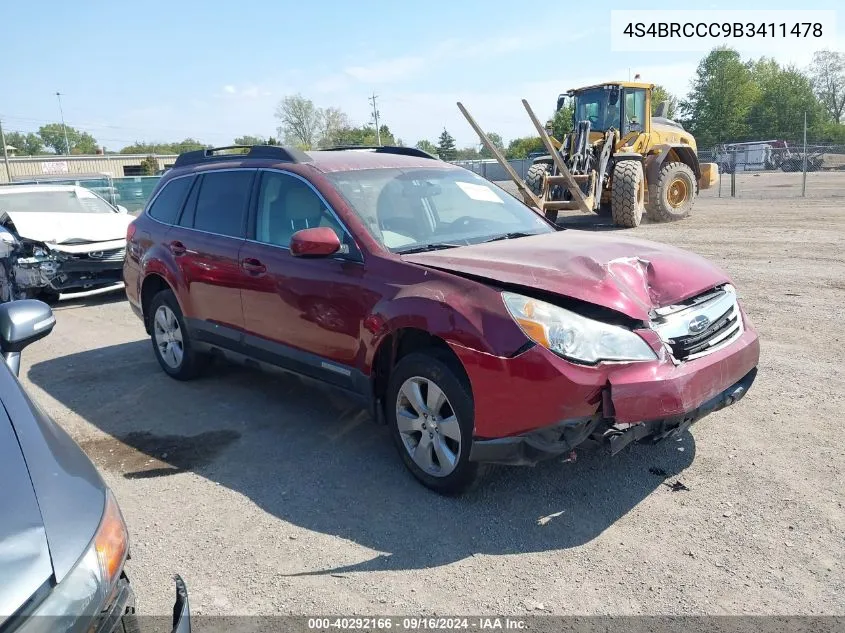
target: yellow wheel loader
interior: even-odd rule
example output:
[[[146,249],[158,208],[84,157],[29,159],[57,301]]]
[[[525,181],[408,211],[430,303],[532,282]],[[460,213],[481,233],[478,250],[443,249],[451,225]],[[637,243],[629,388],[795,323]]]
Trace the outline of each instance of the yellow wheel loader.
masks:
[[[550,124],[542,126],[525,100],[524,105],[547,150],[547,154],[535,158],[523,182],[492,144],[462,105],[457,104],[483,142],[509,173],[528,204],[537,207],[548,219],[556,220],[559,211],[572,209],[609,216],[617,226],[634,228],[639,225],[644,213],[653,221],[669,221],[684,218],[690,213],[699,190],[713,186],[718,180],[718,166],[714,163],[699,163],[695,138],[678,123],[663,116],[668,104],[660,104],[657,116],[651,117],[652,84],[629,82],[609,82],[572,90],[558,97],[557,110],[561,109],[570,97],[574,106],[573,129],[562,141],[550,136]]]
[[[562,140],[550,139],[572,175],[582,182],[581,189],[587,199],[592,198],[592,211],[610,216],[616,226],[638,227],[644,212],[653,221],[668,221],[684,218],[690,213],[699,190],[711,187],[718,179],[718,166],[714,163],[699,163],[695,138],[679,124],[665,117],[666,104],[661,104],[657,116],[651,116],[652,84],[628,82],[612,82],[575,89],[558,97],[557,110],[564,106],[566,98],[571,98],[574,109],[573,131]],[[537,157],[526,174],[526,183],[536,195],[543,195],[547,177],[558,175],[552,155]],[[553,181],[548,184],[547,198],[554,201],[572,200],[572,193]],[[555,219],[557,210],[548,209],[546,215]]]

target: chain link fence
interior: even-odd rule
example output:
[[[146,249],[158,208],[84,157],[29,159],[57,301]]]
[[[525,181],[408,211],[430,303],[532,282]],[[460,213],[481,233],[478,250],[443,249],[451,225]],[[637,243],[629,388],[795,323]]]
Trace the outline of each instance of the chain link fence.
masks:
[[[812,145],[792,144],[779,141],[762,141],[758,142],[728,144],[697,153],[701,162],[715,162],[719,167],[719,182],[714,188],[700,192],[703,197],[732,197],[758,199],[796,198],[800,197],[823,198],[845,197],[845,145],[816,144]]]

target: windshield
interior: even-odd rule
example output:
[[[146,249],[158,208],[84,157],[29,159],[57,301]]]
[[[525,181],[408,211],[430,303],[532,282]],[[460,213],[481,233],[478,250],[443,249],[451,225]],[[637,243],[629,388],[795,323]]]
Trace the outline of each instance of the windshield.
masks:
[[[535,212],[492,183],[467,170],[449,169],[404,169],[386,168],[327,174],[364,222],[375,239],[392,252],[399,253],[418,250],[475,244],[493,239],[554,232],[553,228]]]
[[[115,213],[115,209],[96,195],[86,190],[73,190],[69,191],[26,191],[5,193],[0,196],[0,211],[7,212],[35,212],[58,213]]]
[[[620,107],[619,98],[620,92],[618,86],[609,86],[605,88],[599,88],[587,90],[575,94],[574,98],[575,104],[575,122],[589,120],[593,130],[605,131],[612,127],[620,130]]]

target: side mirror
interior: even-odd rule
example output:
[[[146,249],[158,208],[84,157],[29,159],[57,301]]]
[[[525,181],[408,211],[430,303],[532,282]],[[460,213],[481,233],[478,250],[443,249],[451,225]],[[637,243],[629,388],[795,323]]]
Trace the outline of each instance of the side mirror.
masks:
[[[290,244],[290,248],[292,256],[305,257],[323,257],[332,255],[341,250],[341,243],[336,233],[330,227],[315,227],[301,230],[293,234]]]
[[[566,95],[559,95],[556,106],[556,111],[560,110],[564,107],[566,99]]]
[[[654,117],[666,118],[668,113],[669,101],[664,101],[659,103],[656,109]]]
[[[41,301],[32,299],[23,299],[0,304],[0,345],[4,359],[9,367],[17,376],[20,366],[20,353],[27,346],[47,336],[54,328],[56,320],[52,310],[49,305]]]
[[[122,205],[116,205],[116,208],[119,213],[124,214],[128,214],[128,209]]]

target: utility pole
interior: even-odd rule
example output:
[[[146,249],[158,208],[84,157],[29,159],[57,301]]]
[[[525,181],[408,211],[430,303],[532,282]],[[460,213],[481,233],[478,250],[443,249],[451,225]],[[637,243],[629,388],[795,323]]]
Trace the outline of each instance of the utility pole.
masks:
[[[807,166],[807,114],[805,110],[804,117],[803,144],[803,154],[802,169],[803,173],[802,180],[802,197],[806,197],[806,188]]]
[[[69,151],[70,149],[69,144],[65,122],[64,120],[62,107],[61,102],[61,93],[57,91],[56,94],[58,101],[63,129],[66,146],[66,154],[69,155]]]
[[[373,108],[373,114],[377,135],[377,144],[381,145],[380,131],[379,120],[379,113],[376,104],[377,95],[374,92],[372,96],[369,100],[372,104]]]
[[[12,181],[8,155],[5,137],[2,127],[2,121],[0,121],[0,143],[2,143],[3,149],[3,153],[7,178],[8,182],[11,183]]]

